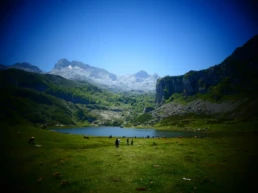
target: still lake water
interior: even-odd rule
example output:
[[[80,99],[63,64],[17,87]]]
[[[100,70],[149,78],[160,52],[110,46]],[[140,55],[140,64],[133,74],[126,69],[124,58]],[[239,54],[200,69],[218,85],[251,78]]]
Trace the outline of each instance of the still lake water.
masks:
[[[187,137],[192,137],[198,135],[198,133],[196,132],[190,132],[170,131],[159,130],[148,128],[140,128],[142,129],[136,128],[130,128],[110,127],[104,126],[102,127],[92,127],[74,128],[56,129],[52,129],[52,130],[63,133],[70,134],[75,134],[91,136],[107,136],[107,137],[111,135],[114,137],[120,137],[124,136],[129,137],[148,137],[146,136],[153,137],[164,137],[162,136],[171,137],[180,137],[178,136]]]

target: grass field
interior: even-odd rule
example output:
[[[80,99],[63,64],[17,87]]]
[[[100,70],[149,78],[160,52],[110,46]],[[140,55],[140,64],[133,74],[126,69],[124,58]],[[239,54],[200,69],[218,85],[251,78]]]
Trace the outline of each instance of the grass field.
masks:
[[[126,145],[126,139],[121,138],[120,148],[115,148],[115,138],[110,139],[106,137],[92,137],[85,139],[80,135],[63,134],[30,126],[9,126],[2,124],[1,129],[1,148],[2,156],[1,160],[2,188],[8,188],[5,192],[44,193],[60,192],[65,193],[83,192],[88,193],[112,193],[116,192],[123,193],[139,192],[143,191],[148,192],[174,193],[181,192],[250,192],[252,187],[255,187],[257,179],[258,147],[258,137],[257,132],[248,130],[248,132],[240,131],[234,134],[220,133],[207,138],[186,138],[134,139],[134,146]],[[35,136],[35,144],[27,144],[30,136]],[[17,132],[21,132],[21,136],[17,137]],[[217,126],[212,127],[214,132]],[[241,127],[246,127],[244,122]]]

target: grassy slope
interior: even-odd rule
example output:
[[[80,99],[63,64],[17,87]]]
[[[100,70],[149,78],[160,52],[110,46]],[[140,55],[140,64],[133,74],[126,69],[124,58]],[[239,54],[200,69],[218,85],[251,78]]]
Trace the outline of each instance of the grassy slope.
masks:
[[[116,109],[120,110],[124,117],[120,120],[108,120],[110,121],[118,121],[120,122],[133,120],[135,116],[136,116],[143,111],[144,107],[154,105],[154,94],[141,94],[143,95],[127,93],[112,93],[104,90],[85,82],[78,82],[65,79],[59,76],[30,73],[25,71],[12,69],[0,71],[0,91],[1,89],[0,103],[1,107],[0,112],[0,119],[13,118],[13,114],[19,115],[35,124],[44,124],[42,123],[53,125],[59,123],[67,125],[87,125],[95,119],[102,119],[93,110],[103,110]],[[131,114],[128,116],[128,111]]]
[[[257,133],[244,132],[239,135],[226,136],[225,134],[208,138],[190,138],[134,139],[134,146],[127,146],[125,139],[121,139],[122,143],[118,149],[115,149],[114,143],[114,139],[89,137],[91,139],[84,139],[79,135],[71,135],[58,133],[46,130],[39,129],[28,126],[11,126],[2,124],[1,149],[3,156],[1,160],[2,172],[4,179],[2,188],[8,188],[9,192],[126,192],[138,192],[139,188],[150,190],[155,192],[247,192],[252,187],[257,170],[257,161],[258,155],[256,149],[258,141]],[[31,136],[35,136],[35,144],[40,144],[42,147],[36,147],[27,143]],[[53,172],[62,172],[59,178],[53,176]],[[68,180],[69,184],[61,185],[61,180]],[[16,136],[19,130],[21,133],[21,137]],[[191,179],[192,180],[184,180],[183,177]],[[41,178],[41,183],[36,181]],[[243,128],[249,125],[242,125]]]

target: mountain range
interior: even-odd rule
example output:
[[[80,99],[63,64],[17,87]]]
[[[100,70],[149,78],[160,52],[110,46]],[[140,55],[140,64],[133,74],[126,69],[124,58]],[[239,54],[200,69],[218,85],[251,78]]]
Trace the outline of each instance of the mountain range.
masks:
[[[132,75],[118,76],[112,73],[111,73],[104,69],[94,67],[84,63],[76,61],[71,61],[71,62],[66,59],[60,59],[55,65],[53,69],[49,72],[47,74],[59,75],[67,79],[74,80],[84,81],[89,82],[96,85],[100,87],[114,90],[119,91],[129,91],[150,92],[154,92],[156,88],[156,82],[159,77],[158,74],[150,75],[146,72],[142,70]],[[38,67],[25,62],[21,63],[17,63],[10,66],[0,65],[0,70],[14,68],[36,73],[44,73]]]
[[[198,119],[204,124],[211,122],[219,123],[224,122],[257,120],[258,112],[258,102],[257,98],[258,92],[258,34],[240,47],[236,48],[234,52],[219,64],[200,71],[190,71],[180,76],[168,76],[159,78],[157,74],[150,75],[143,70],[133,75],[117,76],[103,69],[93,67],[84,63],[62,59],[58,61],[51,72],[45,73],[33,65],[26,63],[20,63],[10,66],[0,65],[0,87],[1,91],[0,100],[1,109],[0,114],[0,119],[11,119],[11,123],[17,117],[21,117],[34,123],[61,124],[70,124],[115,125],[126,125],[133,126],[142,125],[162,127],[176,126],[180,125],[181,129],[187,125],[194,125],[194,120]],[[146,93],[132,92],[113,92],[99,87],[118,89],[126,91],[138,90],[142,92],[155,91]]]
[[[61,76],[68,79],[75,80],[87,81],[102,87],[107,87],[116,90],[121,90],[128,91],[133,90],[147,92],[151,91],[155,91],[156,82],[159,77],[157,74],[151,75],[144,71],[139,71],[138,73],[131,75],[118,76],[103,69],[90,66],[81,62],[73,61],[71,62],[65,59],[60,59],[55,65],[55,66],[51,72],[50,70],[50,74],[60,75]]]

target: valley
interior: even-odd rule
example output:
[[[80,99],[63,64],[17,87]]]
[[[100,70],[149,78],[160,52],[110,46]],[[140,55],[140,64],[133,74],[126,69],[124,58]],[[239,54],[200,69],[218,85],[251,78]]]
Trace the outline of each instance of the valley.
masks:
[[[221,63],[210,68],[199,71],[190,71],[180,76],[153,77],[142,71],[131,76],[120,78],[122,83],[130,85],[123,90],[124,85],[117,86],[119,77],[104,70],[91,67],[77,62],[61,59],[50,73],[45,73],[31,65],[22,63],[9,67],[2,65],[0,72],[0,96],[1,146],[3,154],[2,162],[4,178],[4,187],[8,187],[11,192],[62,192],[66,193],[75,192],[136,192],[141,191],[166,192],[249,192],[255,185],[258,153],[256,149],[257,145],[258,89],[258,36],[255,36],[241,47],[237,48],[232,54]],[[170,138],[165,137],[153,138],[138,137],[134,139],[133,145],[126,145],[125,139],[121,138],[121,146],[115,149],[114,138],[91,136],[87,138],[81,135],[63,134],[51,130],[48,128],[72,128],[89,126],[114,126],[117,130],[121,127],[148,128],[154,128],[159,130],[203,133],[203,136]],[[35,143],[27,143],[31,137],[35,138]],[[85,74],[84,70],[78,68],[89,68],[89,73]],[[110,86],[112,81],[116,86]],[[69,74],[70,69],[75,69]]]

